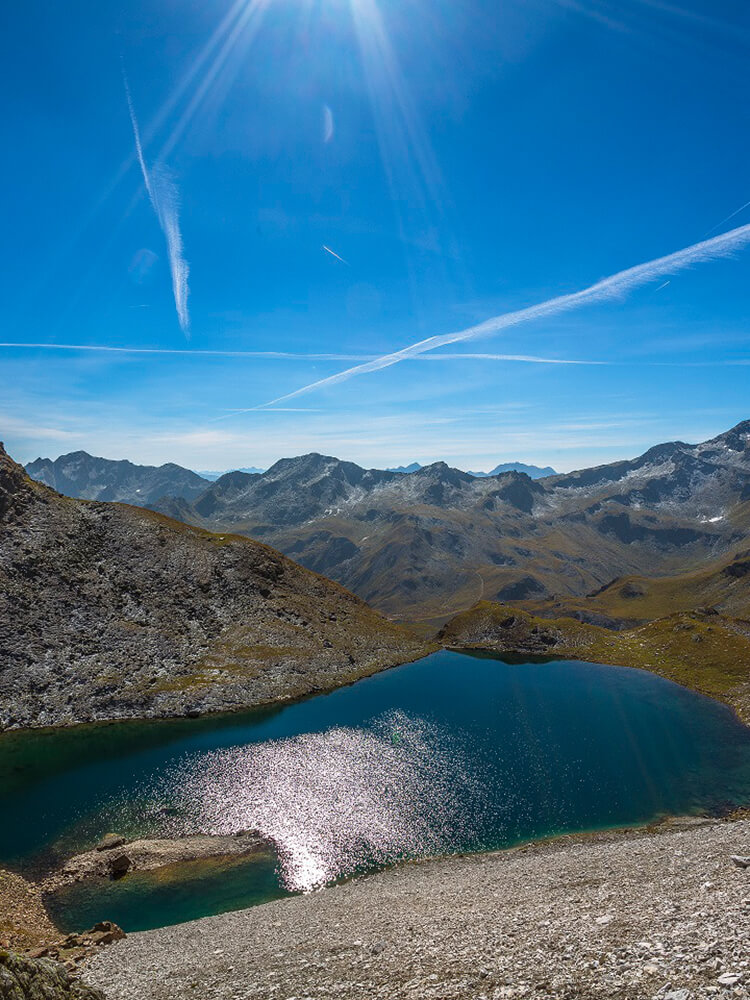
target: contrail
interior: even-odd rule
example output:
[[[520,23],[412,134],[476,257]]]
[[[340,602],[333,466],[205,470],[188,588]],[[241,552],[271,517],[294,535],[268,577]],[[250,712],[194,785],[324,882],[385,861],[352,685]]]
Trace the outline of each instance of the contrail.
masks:
[[[183,241],[179,225],[179,197],[177,189],[169,172],[163,164],[157,164],[151,172],[147,168],[143,152],[139,129],[127,79],[124,75],[124,82],[129,112],[134,135],[136,152],[147,192],[166,240],[175,304],[179,323],[184,333],[189,337],[189,316],[187,302],[189,292],[188,285],[189,267],[184,257]]]
[[[707,231],[706,236],[720,228],[750,206],[750,201],[748,201]]]
[[[532,306],[493,317],[482,323],[457,332],[431,337],[379,358],[356,366],[304,386],[287,394],[248,410],[271,406],[321,388],[334,385],[356,376],[374,372],[446,345],[493,335],[504,329],[523,323],[573,310],[581,306],[622,297],[631,291],[649,282],[681,271],[695,264],[728,256],[750,242],[750,223],[673,253],[618,272],[578,292],[561,295]]]
[[[338,254],[327,246],[322,244],[322,249],[343,263],[347,266],[350,266],[348,262],[345,260]]]

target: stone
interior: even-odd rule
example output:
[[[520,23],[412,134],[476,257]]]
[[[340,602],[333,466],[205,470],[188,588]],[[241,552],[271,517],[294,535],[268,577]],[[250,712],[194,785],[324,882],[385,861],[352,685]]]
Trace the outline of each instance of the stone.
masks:
[[[689,990],[683,988],[681,989],[674,990],[664,995],[663,1000],[690,1000],[690,994]]]
[[[731,973],[724,973],[718,977],[718,983],[725,986],[734,986],[742,979],[741,974]]]
[[[733,855],[729,857],[735,865],[744,869],[750,867],[750,856],[745,856]]]
[[[103,945],[112,943],[125,937],[125,932],[116,924],[111,921],[102,921],[95,924],[90,930],[85,932],[81,936],[95,944]]]
[[[110,832],[105,834],[97,844],[95,849],[101,852],[110,850],[123,845],[125,842],[125,838],[117,833]]]
[[[117,879],[125,875],[131,869],[131,859],[125,853],[115,855],[110,859],[109,868],[110,878]]]

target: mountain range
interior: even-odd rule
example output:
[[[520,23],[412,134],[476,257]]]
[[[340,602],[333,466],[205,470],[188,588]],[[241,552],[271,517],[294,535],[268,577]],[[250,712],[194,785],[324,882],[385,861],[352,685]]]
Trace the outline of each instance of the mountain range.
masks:
[[[537,480],[516,471],[479,479],[438,462],[407,475],[369,469],[317,454],[282,460],[262,475],[230,474],[219,479],[194,501],[162,499],[156,507],[169,515],[203,527],[234,531],[266,540],[297,561],[340,582],[389,615],[412,620],[445,618],[479,600],[522,601],[585,595],[626,574],[667,575],[692,571],[741,547],[750,526],[750,421],[699,445],[676,442],[658,445],[636,459]]]
[[[178,496],[188,500],[198,497],[207,487],[209,480],[172,462],[159,467],[136,465],[126,460],[115,461],[92,456],[83,450],[60,456],[55,461],[40,457],[26,466],[27,473],[34,479],[68,496],[81,499],[124,502],[144,506],[154,503],[165,495]]]
[[[251,475],[263,474],[264,470],[257,467],[246,467],[225,471],[192,471],[170,462],[158,467],[135,464],[126,460],[113,460],[92,456],[83,450],[63,455],[54,460],[40,457],[26,465],[26,471],[32,478],[74,498],[129,503],[139,506],[150,506],[166,496],[191,500],[196,498],[211,484],[224,476],[239,472]],[[555,470],[515,463],[498,466],[492,473],[475,472],[468,475],[482,477],[512,470],[527,472],[533,479],[552,474]],[[388,470],[408,474],[419,470],[423,467],[416,463]]]
[[[69,499],[30,478],[0,449],[0,729],[133,717],[172,716],[252,706],[326,689],[423,654],[427,645],[379,615],[342,587],[305,569],[260,542],[233,535],[208,533],[134,506]]]
[[[479,477],[436,463],[407,474],[363,468],[319,453],[279,461],[263,474],[227,473],[194,497],[162,497],[148,505],[169,516],[204,529],[229,531],[262,539],[303,565],[343,584],[385,614],[402,620],[439,622],[480,600],[538,602],[579,599],[627,575],[662,576],[694,572],[743,548],[750,526],[750,420],[700,445],[672,442],[655,446],[636,459],[539,479],[514,471]]]

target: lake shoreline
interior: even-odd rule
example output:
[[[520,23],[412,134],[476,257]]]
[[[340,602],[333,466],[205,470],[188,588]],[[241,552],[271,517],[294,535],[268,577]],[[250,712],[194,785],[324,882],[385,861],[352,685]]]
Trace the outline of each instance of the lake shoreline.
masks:
[[[156,930],[132,934],[83,965],[83,981],[107,990],[111,1000],[182,1000],[196,995],[231,1000],[242,982],[245,998],[261,1000],[283,986],[283,996],[333,995],[349,1000],[375,996],[443,998],[518,997],[562,998],[649,997],[686,989],[679,997],[709,997],[739,983],[732,996],[747,996],[748,972],[741,914],[746,910],[750,873],[732,862],[731,855],[748,853],[750,821],[746,810],[726,820],[673,820],[653,828],[557,837],[496,852],[415,861],[310,894]]]
[[[730,710],[735,720],[750,731],[750,706],[745,695],[741,700],[731,694],[713,691],[708,688],[682,681],[674,677],[671,672],[622,661],[596,659],[574,654],[575,651],[565,651],[565,654],[545,655],[528,654],[515,650],[501,650],[480,646],[445,645],[441,648],[453,652],[471,655],[485,655],[503,662],[514,663],[516,659],[528,662],[549,663],[563,659],[586,664],[635,670],[661,677],[684,689],[706,698],[720,703]]]
[[[61,888],[82,880],[100,881],[104,885],[106,856],[101,871],[86,871],[88,858],[96,853],[96,849],[74,857],[44,878],[37,880],[29,879],[19,872],[0,867],[0,946],[14,947],[21,951],[30,951],[51,944],[67,933],[53,923],[46,906],[46,898]],[[512,856],[518,853],[552,852],[569,846],[620,842],[733,823],[750,824],[750,806],[737,808],[724,816],[696,815],[668,816],[633,825],[595,828],[572,832],[563,832],[520,842],[499,849],[463,852],[413,859],[368,872],[313,890],[312,894],[328,891],[338,886],[373,878],[400,868],[493,856]],[[250,833],[238,836],[237,846],[226,845],[235,838],[222,836],[189,836],[159,841],[131,840],[112,849],[112,854],[127,853],[140,845],[168,845],[162,861],[158,856],[158,846],[153,863],[145,853],[131,871],[151,871],[207,859],[242,857],[270,847],[269,843]],[[149,934],[182,924],[171,924],[151,931],[135,931],[130,934]],[[208,916],[182,923],[194,923],[214,918]],[[268,904],[263,903],[243,909],[256,909]],[[202,842],[194,851],[191,842]],[[293,893],[284,899],[296,898]]]
[[[398,662],[375,667],[330,687],[309,689],[303,692],[295,692],[263,702],[243,704],[232,708],[221,708],[175,714],[136,714],[113,718],[73,721],[54,725],[0,728],[0,743],[7,739],[32,733],[43,735],[94,729],[145,722],[170,723],[199,719],[206,720],[237,717],[246,712],[281,709],[355,685],[360,681],[419,661],[432,653],[442,650],[470,655],[485,654],[490,658],[511,663],[517,658],[527,662],[541,663],[568,660],[595,665],[641,670],[669,680],[681,687],[725,705],[742,725],[750,730],[750,691],[742,691],[739,697],[735,691],[724,692],[677,677],[673,671],[629,662],[627,657],[606,659],[583,655],[573,648],[548,653],[530,652],[520,646],[494,647],[490,644],[480,645],[428,642],[425,648]]]
[[[386,659],[385,663],[369,664],[360,671],[351,671],[344,679],[340,679],[328,686],[303,686],[288,693],[266,700],[242,702],[230,707],[213,707],[202,710],[193,708],[179,713],[171,714],[155,708],[154,712],[142,712],[138,709],[133,709],[132,713],[109,717],[64,721],[51,725],[13,726],[0,728],[0,740],[33,733],[43,735],[143,722],[166,723],[198,719],[213,719],[236,716],[249,712],[283,708],[322,695],[328,694],[353,685],[362,680],[415,662],[446,647],[434,642],[427,642],[409,654],[401,653],[397,663]]]

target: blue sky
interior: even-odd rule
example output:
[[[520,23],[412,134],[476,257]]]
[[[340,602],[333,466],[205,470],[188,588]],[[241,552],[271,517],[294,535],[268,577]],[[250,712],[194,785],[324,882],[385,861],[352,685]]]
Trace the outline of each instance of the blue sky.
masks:
[[[373,358],[589,287],[600,279],[750,223],[749,137],[750,9],[745,2],[633,0],[255,0],[27,3],[0,13],[5,123],[0,281],[3,344],[66,345],[66,349],[1,347],[0,437],[19,461],[83,448],[106,457],[207,468],[270,464],[279,457],[317,450],[371,466],[440,460],[474,470],[517,459],[568,469],[632,455],[661,440],[706,438],[748,417],[750,244],[743,235],[731,253],[642,281],[620,293],[545,315],[267,404]],[[182,320],[177,313],[173,270],[187,263]],[[139,166],[124,78],[144,151]],[[129,351],[69,350],[69,346],[133,348]]]

